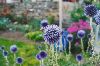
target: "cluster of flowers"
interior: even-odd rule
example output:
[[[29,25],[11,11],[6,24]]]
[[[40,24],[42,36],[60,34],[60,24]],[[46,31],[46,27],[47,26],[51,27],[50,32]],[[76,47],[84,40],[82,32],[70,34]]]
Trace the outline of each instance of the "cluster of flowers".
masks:
[[[77,33],[77,35],[79,38],[83,38],[84,37],[86,32],[83,30],[79,30]],[[72,34],[68,34],[67,36],[67,40],[71,42],[73,39],[73,35]]]
[[[8,51],[6,51],[4,46],[0,46],[0,51],[2,51],[3,56],[7,59],[8,56],[9,54]],[[11,51],[11,53],[13,53],[16,54],[17,51],[18,51],[18,49],[16,45],[12,45],[12,46],[10,46],[10,51]],[[22,64],[23,63],[23,59],[21,57],[18,57],[13,60],[16,60],[14,61],[15,63],[17,63],[17,64]],[[9,61],[8,62],[9,62]],[[15,61],[16,61],[16,62]]]
[[[70,33],[72,33],[76,32],[80,30],[91,30],[91,28],[88,22],[81,20],[79,22],[75,22],[71,24],[71,26],[66,30]]]

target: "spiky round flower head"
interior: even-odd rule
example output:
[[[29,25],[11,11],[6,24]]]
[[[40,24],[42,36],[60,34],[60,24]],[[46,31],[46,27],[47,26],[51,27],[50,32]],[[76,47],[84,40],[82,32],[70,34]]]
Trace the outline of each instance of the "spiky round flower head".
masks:
[[[10,48],[10,50],[12,53],[16,53],[17,51],[18,50],[16,45],[12,45]]]
[[[5,56],[3,57],[8,56],[8,51],[3,51],[3,56]]]
[[[47,53],[45,51],[41,51],[39,54],[42,59],[46,58],[47,57]]]
[[[41,54],[37,54],[36,56],[37,60],[41,60],[42,59],[40,55]]]
[[[46,27],[48,24],[48,20],[45,19],[41,21],[41,25],[42,27]]]
[[[22,64],[23,62],[23,58],[19,57],[17,58],[16,59],[16,63],[18,64]]]
[[[85,31],[84,30],[80,30],[77,32],[77,36],[80,38],[83,38],[85,35]]]
[[[5,47],[4,46],[0,46],[0,49],[1,51],[5,49]]]
[[[100,9],[95,16],[94,17],[94,18],[96,22],[96,24],[100,25]]]
[[[73,35],[72,34],[68,34],[67,36],[67,40],[70,41],[74,40],[73,39]]]
[[[83,60],[83,56],[81,54],[77,54],[76,57],[76,61],[80,62],[81,61]]]
[[[94,17],[97,13],[98,10],[97,10],[96,6],[92,5],[87,5],[86,7],[85,5],[84,11],[85,15],[89,16],[90,17]]]
[[[60,28],[56,25],[50,25],[46,26],[46,29],[44,31],[44,40],[50,44],[53,44],[59,40],[61,32],[62,32]]]

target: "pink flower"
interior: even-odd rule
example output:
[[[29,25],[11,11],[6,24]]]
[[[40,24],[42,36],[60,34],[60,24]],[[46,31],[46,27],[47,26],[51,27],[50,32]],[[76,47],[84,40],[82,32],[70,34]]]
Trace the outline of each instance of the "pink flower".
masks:
[[[77,22],[75,22],[70,25],[72,26],[76,26],[80,24]]]
[[[78,31],[78,27],[76,26],[71,26],[73,27],[70,27],[66,30],[70,33],[77,32]]]
[[[88,22],[86,22],[82,20],[81,19],[79,23],[80,25],[80,29],[89,30],[91,30],[91,28]]]
[[[91,30],[91,28],[89,24],[89,23],[82,20],[78,21],[80,22],[75,22],[71,24],[71,26],[66,30],[70,33],[77,32],[79,30]]]

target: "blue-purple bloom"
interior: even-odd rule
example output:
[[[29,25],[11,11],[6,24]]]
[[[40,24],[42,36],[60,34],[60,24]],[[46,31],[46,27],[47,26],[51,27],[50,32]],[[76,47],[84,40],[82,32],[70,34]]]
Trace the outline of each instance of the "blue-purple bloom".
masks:
[[[23,59],[20,57],[19,56],[16,60],[17,65],[18,64],[22,64],[23,63]]]
[[[87,5],[86,7],[85,5],[84,11],[85,15],[89,16],[90,17],[94,17],[97,13],[98,10],[97,10],[96,6],[92,5]]]
[[[3,51],[3,56],[5,56],[3,57],[8,56],[8,51]]]
[[[12,45],[10,48],[10,50],[12,53],[16,53],[17,51],[18,50],[16,45]]]
[[[41,60],[47,57],[47,53],[44,51],[42,51],[36,55],[36,58],[39,60]]]
[[[99,24],[100,26],[100,9],[95,16],[94,17],[94,18],[96,22],[96,24]]]
[[[43,27],[46,27],[48,24],[48,20],[44,19],[46,20],[42,20],[41,23],[42,28]]]
[[[42,59],[39,53],[38,55],[37,53],[36,57],[39,61],[40,60]]]
[[[74,40],[73,39],[73,35],[72,34],[68,34],[67,36],[67,40],[70,41]]]
[[[76,56],[76,60],[79,62],[83,60],[83,56],[81,54],[77,54]]]
[[[47,57],[47,53],[44,51],[42,51],[39,53],[41,58],[46,58]]]
[[[77,32],[77,36],[80,38],[83,38],[85,35],[85,31],[84,30],[80,30]]]
[[[61,30],[57,25],[49,25],[45,27],[47,28],[45,29],[44,30],[44,40],[50,44],[54,44],[56,41],[57,43],[59,39],[62,31]]]

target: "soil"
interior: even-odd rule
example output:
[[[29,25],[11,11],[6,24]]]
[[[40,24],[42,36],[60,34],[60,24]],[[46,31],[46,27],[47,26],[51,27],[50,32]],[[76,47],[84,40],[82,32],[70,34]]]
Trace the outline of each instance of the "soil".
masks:
[[[25,37],[25,36],[26,35],[21,32],[17,32],[5,31],[0,31],[0,37],[6,38],[7,39],[20,41],[28,43],[34,43],[34,42],[30,40]]]

